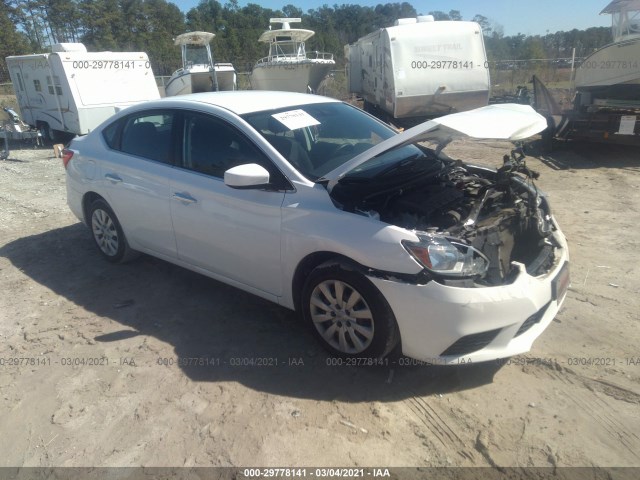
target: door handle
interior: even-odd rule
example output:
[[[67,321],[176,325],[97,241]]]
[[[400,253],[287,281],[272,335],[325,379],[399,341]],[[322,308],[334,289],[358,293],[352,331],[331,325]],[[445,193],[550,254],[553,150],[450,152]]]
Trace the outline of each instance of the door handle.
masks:
[[[122,178],[115,174],[105,174],[105,178],[115,183],[119,183],[123,181]]]
[[[172,197],[186,204],[198,203],[196,202],[198,201],[187,193],[183,193],[175,192]]]

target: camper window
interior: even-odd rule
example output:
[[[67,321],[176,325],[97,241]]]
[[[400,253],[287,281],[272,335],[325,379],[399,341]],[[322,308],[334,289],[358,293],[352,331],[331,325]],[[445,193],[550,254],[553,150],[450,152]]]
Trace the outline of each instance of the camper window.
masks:
[[[24,91],[24,87],[21,75],[18,73],[17,72],[17,77],[18,83],[20,90],[20,91]]]
[[[47,80],[48,90],[49,94],[54,95],[54,94],[61,95],[62,95],[62,91],[60,82],[60,78],[57,76],[53,76],[53,83],[51,77],[52,76],[47,76]],[[54,83],[55,85],[55,91],[54,88]]]
[[[40,80],[38,79],[34,79],[33,81],[35,90],[36,92],[40,92],[42,91],[41,84]]]

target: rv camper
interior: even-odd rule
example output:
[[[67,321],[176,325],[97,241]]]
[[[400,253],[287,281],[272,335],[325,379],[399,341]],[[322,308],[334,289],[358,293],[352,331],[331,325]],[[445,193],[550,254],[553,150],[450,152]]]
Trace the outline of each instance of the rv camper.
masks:
[[[119,110],[141,101],[160,98],[147,55],[143,52],[88,52],[83,44],[75,43],[53,44],[51,53],[7,57],[6,60],[23,120],[41,131],[44,137],[50,141],[63,142],[75,135],[86,134]]]
[[[363,98],[365,109],[386,120],[403,120],[407,124],[446,114],[477,108],[488,104],[490,82],[488,65],[481,28],[476,22],[452,21],[435,21],[431,15],[397,20],[393,27],[384,28],[363,37],[353,44],[345,46],[349,91]]]

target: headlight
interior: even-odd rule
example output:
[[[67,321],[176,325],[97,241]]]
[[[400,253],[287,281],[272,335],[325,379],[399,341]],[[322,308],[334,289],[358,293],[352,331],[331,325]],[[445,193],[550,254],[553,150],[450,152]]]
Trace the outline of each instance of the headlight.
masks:
[[[484,275],[489,265],[489,259],[475,248],[438,236],[418,234],[419,242],[402,241],[404,248],[421,264],[429,270],[439,274],[463,277]]]

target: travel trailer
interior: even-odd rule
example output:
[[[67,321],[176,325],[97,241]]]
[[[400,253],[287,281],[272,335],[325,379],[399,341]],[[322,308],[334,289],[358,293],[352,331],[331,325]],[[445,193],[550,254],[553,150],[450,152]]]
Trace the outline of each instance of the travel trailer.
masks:
[[[147,54],[143,52],[88,52],[82,43],[62,43],[53,45],[51,53],[7,57],[6,60],[22,117],[26,123],[39,129],[47,140],[54,142],[63,142],[77,135],[86,134],[112,115],[122,109],[139,102],[159,98],[159,93]]]
[[[490,81],[489,71],[481,27],[476,22],[454,21],[434,21],[432,15],[397,20],[394,26],[380,29],[361,38],[353,44],[345,46],[349,90],[364,99],[364,109],[386,120],[403,120],[408,124],[443,115],[477,108],[488,104]]]

